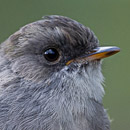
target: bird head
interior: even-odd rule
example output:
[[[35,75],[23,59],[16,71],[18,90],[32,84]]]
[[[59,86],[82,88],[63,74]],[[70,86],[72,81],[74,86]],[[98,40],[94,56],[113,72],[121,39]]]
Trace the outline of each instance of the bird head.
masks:
[[[120,50],[118,47],[100,47],[99,42],[96,36],[89,28],[84,26],[76,21],[66,17],[52,15],[54,16],[46,16],[41,20],[29,24],[23,27],[18,31],[9,37],[5,42],[1,44],[0,54],[8,61],[2,62],[7,70],[9,70],[5,72],[8,74],[6,84],[4,79],[1,83],[3,88],[4,101],[7,103],[9,111],[5,110],[10,120],[4,124],[9,127],[11,128],[20,129],[43,129],[47,130],[52,128],[57,130],[62,128],[68,130],[89,129],[102,128],[104,130],[109,127],[109,122],[102,106],[102,98],[104,94],[104,90],[102,86],[103,78],[101,71],[101,59],[107,57],[116,53]],[[1,116],[0,120],[5,120],[5,116]],[[3,76],[0,78],[4,78]],[[6,108],[1,106],[2,108]]]
[[[83,93],[88,96],[96,99],[97,100],[101,100],[104,92],[102,86],[103,77],[101,71],[101,59],[109,56],[116,53],[120,50],[118,47],[99,47],[99,42],[97,38],[94,34],[89,28],[84,26],[78,22],[66,17],[61,16],[57,16],[45,16],[43,19],[27,25],[23,27],[18,31],[14,34],[10,36],[8,40],[4,44],[4,51],[7,57],[11,62],[12,69],[18,76],[23,78],[34,83],[42,83],[42,87],[49,91],[53,90],[57,90],[58,93],[63,92],[68,93],[71,89],[71,94],[74,90],[74,93],[78,92],[81,89]],[[82,96],[82,94],[79,95]]]

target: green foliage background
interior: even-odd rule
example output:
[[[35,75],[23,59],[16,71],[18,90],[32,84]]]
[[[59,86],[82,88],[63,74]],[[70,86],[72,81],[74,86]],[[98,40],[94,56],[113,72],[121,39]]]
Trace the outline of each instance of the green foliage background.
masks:
[[[41,19],[42,16],[46,15],[50,15],[54,14],[67,16],[72,18],[91,28],[95,33],[99,39],[102,46],[110,45],[117,46],[121,48],[121,52],[118,54],[108,58],[104,60],[103,65],[103,71],[105,78],[105,86],[106,94],[104,98],[104,102],[105,108],[108,108],[108,112],[110,117],[113,121],[111,126],[113,130],[130,130],[130,57],[129,59],[130,53],[130,0],[0,0],[0,42],[4,41],[10,35],[16,31],[22,26],[28,23]]]

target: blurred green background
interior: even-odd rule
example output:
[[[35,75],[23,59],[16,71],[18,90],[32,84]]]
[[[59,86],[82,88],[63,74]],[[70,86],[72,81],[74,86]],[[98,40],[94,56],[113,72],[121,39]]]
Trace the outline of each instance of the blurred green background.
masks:
[[[4,41],[10,35],[16,31],[22,26],[28,23],[41,19],[42,16],[46,15],[50,15],[54,14],[67,16],[74,19],[91,28],[95,33],[99,39],[101,45],[113,45],[117,46],[121,48],[121,52],[115,55],[104,60],[103,65],[103,73],[105,77],[105,86],[106,94],[104,98],[104,104],[107,109],[111,119],[113,120],[111,127],[112,130],[129,130],[130,128],[130,69],[130,62],[129,58],[130,54],[130,13],[130,0],[0,0],[0,42]]]

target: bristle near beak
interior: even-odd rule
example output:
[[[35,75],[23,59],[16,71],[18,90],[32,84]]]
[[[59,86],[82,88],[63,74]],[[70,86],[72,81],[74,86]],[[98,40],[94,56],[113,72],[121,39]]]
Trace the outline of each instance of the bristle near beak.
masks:
[[[68,65],[73,62],[78,62],[89,61],[96,60],[108,57],[119,52],[120,50],[120,48],[118,47],[113,46],[110,46],[106,47],[98,47],[93,50],[88,54],[81,56],[75,59],[73,59],[67,62],[66,65]]]

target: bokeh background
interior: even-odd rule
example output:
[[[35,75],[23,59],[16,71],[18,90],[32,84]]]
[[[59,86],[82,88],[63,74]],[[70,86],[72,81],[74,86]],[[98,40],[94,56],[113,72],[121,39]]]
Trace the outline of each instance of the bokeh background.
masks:
[[[0,0],[0,42],[4,41],[10,35],[16,31],[22,26],[28,23],[41,19],[42,16],[46,15],[50,15],[54,14],[67,16],[74,19],[91,28],[95,33],[99,39],[102,46],[107,45],[115,45],[121,48],[121,52],[115,55],[104,60],[103,65],[103,73],[105,77],[105,86],[106,94],[104,98],[104,105],[108,110],[109,115],[112,120],[111,129],[114,130],[130,130],[130,57],[129,59],[130,53],[130,0]]]

